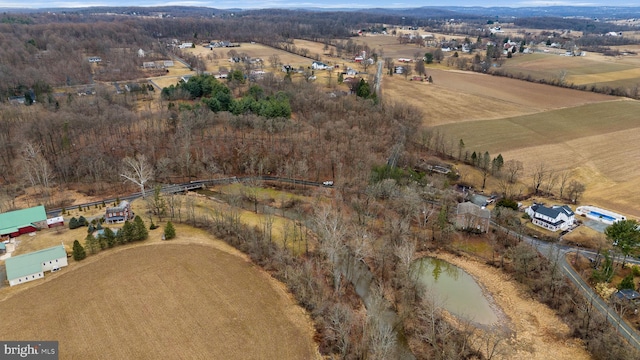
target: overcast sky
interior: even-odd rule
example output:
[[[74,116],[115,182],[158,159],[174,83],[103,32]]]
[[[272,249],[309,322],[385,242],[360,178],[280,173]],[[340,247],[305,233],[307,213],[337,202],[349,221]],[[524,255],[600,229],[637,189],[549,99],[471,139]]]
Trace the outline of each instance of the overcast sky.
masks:
[[[481,6],[485,7],[498,6],[514,7],[539,6],[640,6],[640,1],[612,0],[607,1],[597,0],[590,1],[586,0],[568,0],[554,1],[536,0],[508,1],[488,0],[484,1],[472,0],[456,0],[444,1],[440,0],[416,2],[400,0],[393,2],[378,0],[363,1],[351,0],[339,0],[303,1],[299,2],[283,0],[240,0],[200,1],[196,0],[182,1],[139,0],[135,1],[115,0],[54,0],[50,1],[36,0],[26,2],[17,0],[0,0],[0,8],[14,7],[27,8],[83,7],[96,6],[164,6],[171,5],[200,6],[224,9],[233,8],[251,9],[264,8],[290,8],[295,7],[300,8],[309,7],[332,8],[371,8],[375,7],[394,8],[408,8],[426,6]]]

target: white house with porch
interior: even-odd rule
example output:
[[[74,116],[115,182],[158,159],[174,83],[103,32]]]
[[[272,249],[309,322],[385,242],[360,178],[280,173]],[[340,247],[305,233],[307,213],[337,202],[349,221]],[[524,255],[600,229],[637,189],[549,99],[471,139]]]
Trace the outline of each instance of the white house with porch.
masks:
[[[562,231],[567,230],[575,223],[575,214],[568,205],[555,205],[549,208],[541,204],[537,204],[533,204],[524,211],[531,217],[533,224],[554,232],[560,230]]]

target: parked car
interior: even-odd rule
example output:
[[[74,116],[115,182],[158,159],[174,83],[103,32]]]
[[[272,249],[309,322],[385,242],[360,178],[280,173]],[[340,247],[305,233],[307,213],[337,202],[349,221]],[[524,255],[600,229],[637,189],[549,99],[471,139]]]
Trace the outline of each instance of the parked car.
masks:
[[[323,184],[325,186],[333,186],[334,182],[330,180],[326,181],[324,181]]]

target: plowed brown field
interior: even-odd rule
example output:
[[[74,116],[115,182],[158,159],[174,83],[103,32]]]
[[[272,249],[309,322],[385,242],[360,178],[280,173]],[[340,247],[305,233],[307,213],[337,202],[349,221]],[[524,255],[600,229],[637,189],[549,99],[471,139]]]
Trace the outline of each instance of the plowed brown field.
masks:
[[[62,274],[39,285],[17,293],[0,303],[4,310],[0,336],[5,340],[59,340],[61,359],[307,359],[318,358],[310,322],[302,310],[292,301],[283,288],[266,274],[241,257],[208,245],[158,243],[101,254],[99,260],[76,264],[74,269],[63,269]]]

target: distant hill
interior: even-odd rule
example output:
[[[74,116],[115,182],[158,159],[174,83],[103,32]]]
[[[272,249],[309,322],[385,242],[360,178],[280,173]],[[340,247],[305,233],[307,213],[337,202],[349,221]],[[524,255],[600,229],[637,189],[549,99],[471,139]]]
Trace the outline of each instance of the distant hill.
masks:
[[[535,17],[579,17],[595,19],[616,19],[640,17],[640,7],[605,7],[571,6],[531,7],[461,7],[457,6],[435,7],[424,6],[426,7],[397,9],[380,8],[364,9],[356,10],[362,12],[405,16],[416,18],[452,18],[456,19],[486,17],[490,18]]]
[[[288,10],[292,10],[316,12],[356,12],[383,15],[398,16],[404,16],[416,19],[474,19],[485,18],[489,19],[533,17],[576,17],[594,19],[615,19],[640,18],[640,7],[598,6],[560,6],[538,7],[486,7],[438,6],[426,6],[414,8],[377,8],[361,9],[351,8],[289,7]],[[220,9],[207,7],[173,6],[144,7],[136,6],[120,6],[112,7],[106,6],[104,7],[70,8],[52,8],[30,9],[4,8],[0,7],[0,11],[11,13],[61,12],[86,14],[100,12],[136,15],[149,15],[160,12],[179,17],[186,16],[216,16],[228,14],[261,11],[254,9],[249,10],[237,9]],[[270,11],[277,8],[269,8]]]

